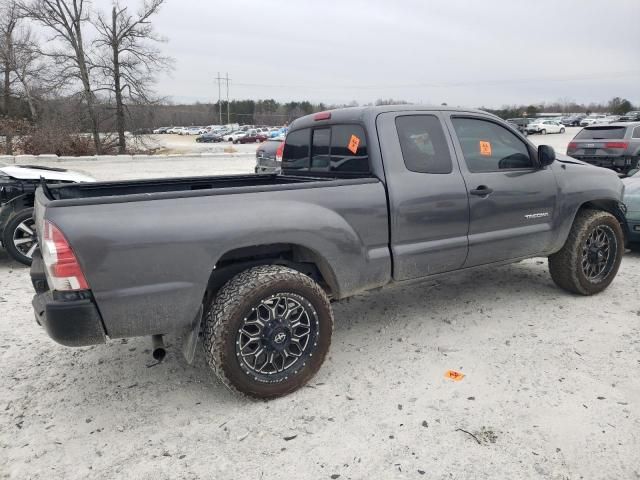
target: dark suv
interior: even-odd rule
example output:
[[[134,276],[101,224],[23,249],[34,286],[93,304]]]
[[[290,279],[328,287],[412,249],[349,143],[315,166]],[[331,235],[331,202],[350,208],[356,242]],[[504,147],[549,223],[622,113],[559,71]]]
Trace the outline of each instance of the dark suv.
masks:
[[[512,126],[517,130],[524,135],[528,135],[527,128],[526,128],[529,123],[531,123],[532,119],[526,118],[510,118],[505,121]]]
[[[624,122],[636,122],[640,121],[640,111],[631,111],[620,117],[619,121]]]
[[[567,155],[590,164],[615,170],[620,173],[627,174],[638,167],[640,160],[640,122],[632,122],[630,123],[617,123],[589,126],[581,130],[568,145]]]

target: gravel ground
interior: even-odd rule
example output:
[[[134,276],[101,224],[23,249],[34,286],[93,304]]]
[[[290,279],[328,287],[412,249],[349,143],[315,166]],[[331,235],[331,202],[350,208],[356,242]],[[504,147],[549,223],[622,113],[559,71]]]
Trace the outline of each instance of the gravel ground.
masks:
[[[178,338],[168,337],[169,357],[159,366],[151,359],[149,338],[118,340],[99,346],[70,350],[51,341],[33,319],[28,272],[0,254],[0,478],[26,479],[147,478],[267,479],[460,478],[640,479],[640,253],[626,254],[618,278],[604,294],[587,298],[570,295],[555,288],[549,277],[545,259],[535,259],[500,268],[457,274],[417,285],[391,288],[334,305],[336,320],[334,339],[328,360],[309,386],[288,397],[269,402],[252,401],[229,393],[212,375],[199,351],[195,366],[188,366],[180,355]],[[191,159],[159,165],[148,160],[126,167],[93,162],[82,169],[101,179],[250,170],[254,161],[249,157],[214,160]],[[462,371],[466,376],[457,383],[443,377],[447,369]],[[560,135],[531,138],[562,142]]]

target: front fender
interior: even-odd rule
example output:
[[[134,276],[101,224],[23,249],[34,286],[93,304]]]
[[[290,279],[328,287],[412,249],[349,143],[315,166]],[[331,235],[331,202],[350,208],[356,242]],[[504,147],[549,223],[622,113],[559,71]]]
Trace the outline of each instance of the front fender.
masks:
[[[623,204],[624,185],[615,172],[604,168],[597,167],[566,157],[559,155],[560,161],[554,163],[553,167],[558,186],[558,213],[555,223],[556,235],[550,253],[554,253],[561,249],[566,241],[578,211],[582,208],[594,208],[608,211],[616,216],[619,220],[624,218],[624,214],[620,214],[620,209]]]

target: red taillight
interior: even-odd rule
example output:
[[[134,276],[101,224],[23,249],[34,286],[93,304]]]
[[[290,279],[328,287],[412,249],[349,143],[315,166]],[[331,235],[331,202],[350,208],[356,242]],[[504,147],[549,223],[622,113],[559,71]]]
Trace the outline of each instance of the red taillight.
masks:
[[[89,286],[78,262],[77,258],[63,234],[55,224],[45,220],[44,227],[44,236],[42,248],[42,254],[49,276],[50,286],[53,290],[62,291],[67,291],[88,290]]]
[[[571,149],[577,149],[578,147],[577,148],[577,143],[575,142],[571,142],[568,144],[568,148]]]
[[[315,121],[326,120],[331,119],[331,112],[319,112],[314,115],[314,119]]]
[[[279,146],[276,151],[276,161],[282,162],[285,143],[283,140]]]
[[[618,149],[626,149],[628,146],[628,142],[608,142],[606,143],[605,144],[605,148]]]

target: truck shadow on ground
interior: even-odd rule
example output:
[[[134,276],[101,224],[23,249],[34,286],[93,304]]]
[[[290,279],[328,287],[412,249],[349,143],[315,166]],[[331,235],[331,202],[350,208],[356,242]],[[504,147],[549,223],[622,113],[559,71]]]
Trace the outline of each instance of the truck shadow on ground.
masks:
[[[470,272],[464,272],[417,284],[395,287],[359,296],[334,304],[335,326],[330,366],[325,365],[318,377],[334,375],[346,351],[367,351],[367,335],[382,328],[400,326],[404,328],[425,330],[427,335],[437,336],[436,328],[446,322],[493,322],[497,320],[474,315],[479,307],[491,308],[492,302],[500,301],[502,305],[518,302],[521,296],[559,297],[564,294],[553,286],[546,271],[546,262],[539,261]],[[30,361],[47,365],[48,383],[60,379],[56,388],[67,391],[84,392],[83,407],[94,402],[96,407],[111,403],[114,408],[125,399],[145,405],[164,403],[168,397],[175,396],[178,404],[188,397],[195,402],[222,404],[228,403],[243,404],[250,400],[239,401],[238,397],[230,392],[216,379],[206,363],[202,347],[198,347],[195,365],[188,365],[181,354],[181,339],[175,336],[167,336],[168,356],[161,364],[151,358],[151,342],[149,338],[140,338],[110,341],[106,344],[78,349],[69,349],[53,343],[43,331],[32,351],[39,358]]]
[[[181,338],[167,335],[168,356],[160,364],[151,358],[151,340],[147,338],[108,341],[107,345],[70,349],[54,344],[42,330],[34,340],[20,346],[24,357],[23,365],[37,365],[39,373],[23,383],[20,371],[8,372],[9,390],[17,390],[11,397],[20,397],[24,407],[54,411],[52,419],[55,423],[86,418],[101,424],[111,424],[115,415],[126,423],[144,422],[135,416],[141,410],[156,410],[160,419],[164,415],[177,415],[186,419],[191,417],[214,418],[226,410],[226,415],[242,415],[243,409],[266,408],[262,404],[231,393],[217,380],[207,364],[200,346],[194,365],[188,365],[181,354]],[[499,313],[487,316],[487,312],[497,308],[511,311],[523,308],[523,301],[534,298],[541,303],[553,301],[560,302],[569,295],[556,288],[550,279],[545,261],[537,259],[506,266],[463,272],[411,285],[398,286],[359,296],[334,304],[335,330],[329,358],[308,389],[304,389],[280,402],[299,402],[316,394],[313,385],[321,385],[328,399],[338,395],[349,372],[348,364],[364,360],[377,332],[388,329],[399,337],[409,332],[420,332],[419,340],[425,348],[438,344],[442,328],[448,328],[448,341],[455,342],[457,336],[464,337],[466,328],[479,325],[491,329],[504,319]],[[384,346],[399,356],[408,348],[407,344],[397,343],[395,336]],[[29,391],[48,391],[46,396],[32,397]],[[59,410],[51,407],[60,403],[65,404],[63,419]],[[451,324],[458,325],[452,331]]]

